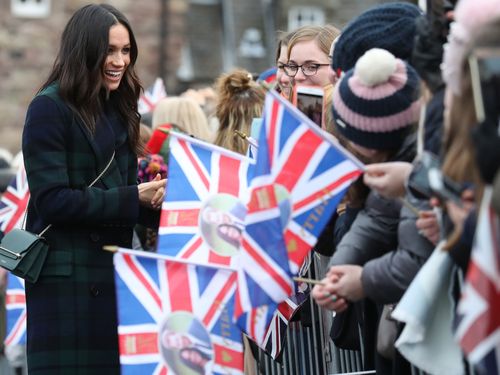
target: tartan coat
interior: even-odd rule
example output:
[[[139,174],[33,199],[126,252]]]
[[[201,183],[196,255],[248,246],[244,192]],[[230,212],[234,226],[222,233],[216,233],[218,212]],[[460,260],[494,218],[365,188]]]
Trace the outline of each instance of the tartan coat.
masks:
[[[49,244],[49,252],[39,280],[34,284],[26,282],[27,316],[27,346],[29,374],[120,374],[119,363],[114,276],[112,254],[102,250],[103,245],[115,245],[131,247],[133,228],[140,216],[137,182],[137,158],[130,148],[126,128],[110,110],[97,123],[94,135],[89,132],[60,98],[57,92],[57,86],[53,85],[38,94],[29,105],[23,133],[22,147],[31,197],[28,210],[27,229],[37,233],[47,225],[53,224],[44,236]],[[115,150],[113,163],[103,177],[92,188],[87,186],[101,173]]]

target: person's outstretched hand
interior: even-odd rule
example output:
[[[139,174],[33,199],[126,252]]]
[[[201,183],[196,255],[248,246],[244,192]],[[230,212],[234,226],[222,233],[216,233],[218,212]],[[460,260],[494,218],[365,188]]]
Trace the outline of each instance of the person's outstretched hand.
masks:
[[[165,195],[166,179],[161,179],[161,175],[157,174],[153,180],[149,182],[142,183],[138,185],[139,197],[140,204],[144,206],[149,207],[156,210],[160,209]]]
[[[334,285],[338,280],[338,276],[327,276],[322,280],[320,284],[315,285],[312,290],[311,295],[314,299],[318,305],[322,307],[332,311],[341,312],[348,308],[348,302],[343,298],[334,293],[330,292],[334,287]]]
[[[432,244],[437,245],[440,238],[440,229],[439,222],[436,211],[432,210],[427,210],[423,211],[420,211],[418,219],[416,221],[416,226],[420,234],[429,240]]]
[[[363,178],[364,183],[379,194],[388,198],[392,198],[403,197],[405,194],[405,183],[413,168],[412,164],[407,162],[387,162],[385,163],[378,163],[366,165],[366,169]]]

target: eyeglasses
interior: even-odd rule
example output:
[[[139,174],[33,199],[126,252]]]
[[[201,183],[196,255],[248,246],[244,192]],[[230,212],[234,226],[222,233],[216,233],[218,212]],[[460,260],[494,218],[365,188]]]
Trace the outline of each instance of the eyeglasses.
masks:
[[[301,65],[291,64],[285,64],[284,66],[284,70],[286,74],[290,77],[295,77],[300,67],[302,71],[305,76],[312,76],[316,74],[320,66],[327,66],[331,65],[328,63],[323,64],[317,63],[312,63],[308,62]]]

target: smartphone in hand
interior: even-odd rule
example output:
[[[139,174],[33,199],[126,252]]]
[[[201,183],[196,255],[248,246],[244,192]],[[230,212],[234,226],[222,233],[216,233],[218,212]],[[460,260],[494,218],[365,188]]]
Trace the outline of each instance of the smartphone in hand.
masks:
[[[324,91],[322,87],[314,86],[300,85],[296,84],[294,87],[293,99],[292,103],[302,112],[316,124],[321,128],[324,121]]]

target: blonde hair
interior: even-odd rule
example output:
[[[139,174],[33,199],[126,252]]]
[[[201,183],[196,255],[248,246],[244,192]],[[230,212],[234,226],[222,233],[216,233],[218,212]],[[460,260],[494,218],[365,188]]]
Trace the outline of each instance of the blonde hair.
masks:
[[[283,47],[287,47],[290,41],[290,40],[294,34],[294,31],[288,32],[283,31],[279,31],[278,34],[277,42],[277,46],[275,54],[275,64],[277,64],[281,53],[281,48]]]
[[[333,100],[334,84],[329,84],[324,87],[324,130],[325,130],[336,137],[338,136],[336,130],[335,122],[332,110]]]
[[[215,144],[243,154],[246,153],[248,146],[247,142],[234,133],[236,129],[246,134],[250,134],[250,129],[253,118],[261,117],[265,98],[265,89],[253,80],[251,74],[247,71],[243,69],[236,69],[230,73],[221,75],[216,82],[217,101],[216,110],[216,116],[219,122],[219,129],[215,140]]]
[[[199,104],[194,100],[190,98],[180,97],[168,97],[161,100],[156,106],[153,112],[152,127],[154,129],[161,125],[168,123],[176,126],[183,132],[205,141],[211,142],[213,139],[213,135],[209,127],[207,118]]]
[[[306,41],[315,40],[322,53],[323,51],[327,57],[329,55],[330,49],[333,42],[340,34],[340,30],[335,27],[331,25],[326,25],[324,26],[305,26],[301,27],[294,32],[289,41],[288,46],[288,58],[289,60],[291,51],[296,44],[300,42]]]

